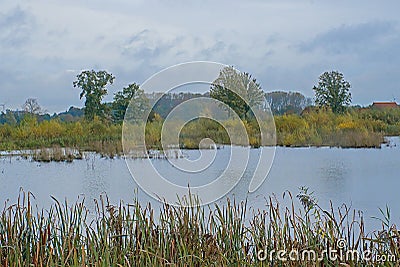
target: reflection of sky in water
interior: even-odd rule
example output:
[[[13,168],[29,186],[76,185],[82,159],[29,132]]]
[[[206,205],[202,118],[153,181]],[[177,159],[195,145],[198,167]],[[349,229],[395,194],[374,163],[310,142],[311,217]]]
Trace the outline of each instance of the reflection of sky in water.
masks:
[[[249,207],[261,208],[265,206],[265,198],[275,193],[278,199],[282,199],[282,195],[287,189],[296,195],[300,186],[307,186],[319,200],[319,204],[325,208],[329,208],[329,200],[333,201],[334,208],[344,203],[350,205],[354,208],[363,210],[367,221],[372,224],[379,226],[378,222],[369,218],[373,216],[380,216],[378,208],[383,208],[388,204],[392,211],[392,218],[394,222],[400,222],[400,206],[398,202],[398,190],[400,186],[400,145],[389,147],[385,146],[381,149],[293,148],[277,148],[275,160],[270,173],[263,185],[254,194],[247,194],[252,171],[255,167],[259,154],[259,149],[251,150],[250,157],[250,163],[244,174],[243,178],[229,195],[233,195],[240,200],[247,197]],[[121,200],[131,203],[136,193],[143,202],[154,201],[142,191],[138,189],[128,170],[124,160],[120,159],[108,160],[91,155],[89,160],[74,161],[73,163],[39,163],[17,158],[0,157],[0,200],[3,204],[8,198],[14,203],[21,186],[27,191],[33,192],[39,206],[48,207],[52,202],[50,194],[61,200],[68,199],[70,203],[76,201],[78,195],[83,194],[89,207],[94,203],[90,200],[97,197],[105,191],[112,203],[117,203]],[[209,182],[217,175],[221,173],[227,164],[230,153],[229,149],[222,149],[217,152],[217,160],[203,173],[193,175],[189,173],[183,174],[173,167],[165,160],[156,160],[152,161],[159,171],[168,174],[169,181],[187,185],[188,181],[196,186]],[[190,158],[195,158],[199,151],[185,151]]]
[[[181,170],[175,167],[166,160],[160,159],[156,159],[152,160],[152,164],[159,173],[163,175],[163,177],[171,182],[182,186],[186,186],[189,184],[192,186],[197,186],[204,185],[212,181],[217,177],[219,177],[227,166],[229,161],[230,151],[230,148],[217,150],[217,156],[218,160],[212,162],[207,168],[202,171],[196,172],[192,172]],[[190,160],[194,160],[198,159],[200,154],[199,150],[188,150],[184,152],[186,157]],[[181,160],[179,159],[171,159],[170,158],[171,162],[176,162]],[[209,151],[205,151],[202,153],[214,153],[210,150]]]

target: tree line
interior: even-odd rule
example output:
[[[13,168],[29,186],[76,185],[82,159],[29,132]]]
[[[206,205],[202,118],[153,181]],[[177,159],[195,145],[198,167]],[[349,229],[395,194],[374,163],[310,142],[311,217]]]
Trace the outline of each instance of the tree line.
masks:
[[[104,103],[103,99],[108,93],[108,87],[114,83],[115,76],[104,70],[85,70],[76,76],[73,86],[81,90],[79,97],[85,100],[83,112],[76,112],[77,107],[64,113],[51,116],[39,105],[37,99],[31,98],[27,99],[23,106],[23,112],[1,112],[0,123],[18,123],[25,113],[40,115],[40,119],[46,120],[58,117],[66,121],[74,121],[83,115],[88,120],[93,120],[95,116],[116,123],[121,123],[130,102],[130,120],[139,121],[144,119],[145,112],[152,105],[152,111],[149,119],[152,120],[156,114],[165,118],[172,109],[181,103],[189,99],[203,96],[215,98],[226,104],[243,119],[252,119],[251,107],[269,106],[274,115],[293,114],[299,114],[307,107],[313,105],[313,100],[297,92],[274,91],[265,93],[256,79],[249,73],[236,71],[232,66],[222,69],[219,76],[210,86],[210,91],[204,94],[185,92],[164,94],[160,93],[146,94],[137,83],[131,83],[115,94],[111,103]],[[315,93],[315,104],[320,107],[329,108],[335,113],[343,113],[351,103],[350,83],[344,80],[343,74],[336,71],[323,73],[319,78],[319,82],[313,89]],[[151,102],[160,97],[157,103]]]
[[[107,86],[113,84],[115,77],[111,74],[105,71],[86,70],[77,75],[77,79],[73,82],[73,86],[81,89],[80,98],[85,98],[85,117],[91,121],[95,116],[111,119],[115,122],[119,122],[123,121],[126,109],[131,101],[130,111],[129,114],[136,114],[134,120],[138,120],[143,119],[144,112],[149,109],[150,103],[153,107],[151,117],[158,113],[164,119],[172,109],[181,103],[192,98],[203,96],[215,98],[226,104],[232,109],[243,119],[247,119],[251,118],[250,110],[252,106],[264,106],[268,103],[273,114],[280,115],[287,113],[293,113],[300,114],[305,107],[312,105],[312,100],[297,92],[271,92],[265,93],[255,78],[250,74],[245,72],[241,73],[237,71],[232,67],[227,67],[222,69],[220,75],[210,86],[210,91],[204,94],[186,92],[161,94],[161,97],[158,93],[147,94],[135,83],[130,84],[121,91],[114,94],[114,101],[111,103],[102,103],[103,98],[108,94]],[[160,98],[157,103],[151,103],[151,100]]]

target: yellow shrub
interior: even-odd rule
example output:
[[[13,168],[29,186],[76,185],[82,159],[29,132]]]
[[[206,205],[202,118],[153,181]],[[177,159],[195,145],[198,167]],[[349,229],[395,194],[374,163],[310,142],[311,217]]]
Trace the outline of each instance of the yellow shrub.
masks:
[[[343,122],[338,125],[337,128],[343,130],[356,129],[360,127],[353,121],[345,121],[347,122]]]
[[[41,122],[38,126],[35,127],[34,132],[35,137],[40,138],[52,138],[61,137],[64,133],[65,131],[63,127],[58,120],[51,120],[49,121],[45,121]]]
[[[275,118],[275,122],[276,126],[278,132],[287,132],[292,133],[296,131],[306,130],[309,129],[309,126],[306,120],[305,120],[301,117],[297,115],[282,115],[284,116],[279,116]]]

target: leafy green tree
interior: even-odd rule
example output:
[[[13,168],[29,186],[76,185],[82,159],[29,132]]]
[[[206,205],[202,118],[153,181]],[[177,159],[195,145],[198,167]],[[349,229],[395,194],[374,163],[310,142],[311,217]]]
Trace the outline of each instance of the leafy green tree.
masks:
[[[129,120],[138,121],[144,118],[145,113],[149,108],[149,101],[144,92],[144,90],[140,89],[139,85],[135,83],[130,84],[121,91],[117,92],[114,96],[114,100],[112,104],[113,110],[113,118],[115,122],[123,122],[127,110],[127,114]],[[128,106],[131,101],[133,101],[128,110]]]
[[[221,70],[218,78],[211,84],[210,96],[226,104],[237,113],[240,118],[247,119],[251,116],[250,108],[261,107],[264,102],[264,93],[259,83],[250,74],[245,72],[241,73],[236,70],[232,67],[226,67]]]
[[[80,99],[85,96],[85,117],[89,120],[93,120],[95,115],[101,117],[107,117],[108,113],[107,105],[101,102],[104,97],[107,93],[106,85],[113,84],[115,77],[111,74],[106,71],[84,70],[77,76],[77,80],[73,82],[73,86],[83,89],[80,95]]]
[[[319,78],[318,85],[313,87],[313,89],[315,92],[315,102],[318,106],[327,107],[331,108],[333,113],[344,113],[346,106],[351,105],[352,97],[350,91],[351,87],[350,83],[344,79],[344,77],[342,73],[336,71],[332,71],[323,73]]]

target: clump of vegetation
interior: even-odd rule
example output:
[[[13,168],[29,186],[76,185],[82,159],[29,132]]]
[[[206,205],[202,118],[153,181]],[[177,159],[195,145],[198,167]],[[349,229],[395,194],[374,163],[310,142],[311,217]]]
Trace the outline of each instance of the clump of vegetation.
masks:
[[[75,159],[81,159],[83,158],[83,154],[79,151],[74,149],[68,148],[62,148],[58,146],[54,146],[51,148],[44,148],[37,150],[32,153],[32,159],[39,162],[49,162],[53,161],[58,162],[71,162]]]
[[[198,148],[200,141],[205,138],[210,138],[215,142],[221,144],[228,144],[230,141],[229,137],[225,129],[218,123],[214,121],[209,119],[200,118],[190,122],[184,126],[180,134],[180,139],[181,143],[180,146],[189,149],[194,149]]]
[[[41,149],[43,153],[47,153],[44,148],[49,148],[57,153],[57,148],[69,148],[81,151],[93,151],[109,155],[113,154],[116,155],[122,152],[121,136],[122,126],[119,124],[114,124],[105,120],[95,117],[92,121],[82,120],[70,123],[62,122],[56,119],[54,120],[38,122],[35,116],[30,115],[26,115],[18,125],[7,125],[9,124],[0,125],[0,150],[7,151],[30,149]]]
[[[367,108],[369,109],[351,109],[346,113],[340,114],[336,114],[327,109],[316,109],[307,111],[300,115],[289,115],[275,116],[275,122],[277,129],[278,145],[287,146],[323,146],[346,147],[354,147],[379,148],[384,141],[384,136],[393,135],[400,135],[400,128],[397,127],[398,121],[389,121],[384,118],[392,116],[400,120],[400,113],[397,109],[382,111]],[[385,116],[380,116],[376,114],[385,114]]]
[[[136,200],[131,204],[111,205],[106,196],[101,196],[94,209],[89,213],[84,199],[79,199],[73,206],[56,200],[48,211],[34,209],[32,194],[21,194],[16,205],[6,205],[0,216],[0,266],[7,266],[250,266],[362,266],[369,265],[395,266],[400,258],[400,235],[395,225],[390,224],[389,210],[383,212],[382,229],[367,235],[362,214],[351,210],[344,205],[338,209],[323,210],[309,192],[304,187],[297,197],[304,208],[295,208],[298,203],[289,192],[284,194],[284,198],[289,197],[293,203],[283,208],[276,199],[271,197],[266,200],[265,210],[249,210],[245,202],[236,203],[227,199],[226,203],[205,207],[193,196],[184,199],[175,206],[163,204],[158,212],[150,204],[142,205]],[[308,260],[279,261],[275,253],[270,261],[269,252],[281,250],[297,250],[301,252],[305,250],[314,250],[318,255],[322,255],[327,246],[338,249],[338,240],[345,240],[347,250],[355,250],[361,253],[370,250],[372,259],[378,255],[387,255],[387,262],[367,262],[359,260],[341,260],[339,256],[334,260],[325,256],[320,261]],[[263,262],[260,251],[268,253]]]

